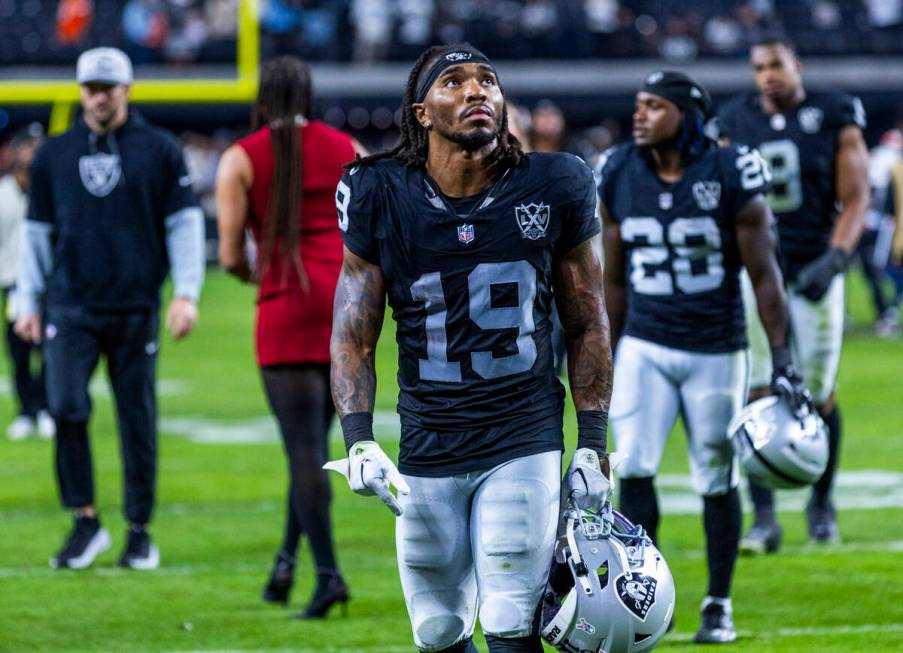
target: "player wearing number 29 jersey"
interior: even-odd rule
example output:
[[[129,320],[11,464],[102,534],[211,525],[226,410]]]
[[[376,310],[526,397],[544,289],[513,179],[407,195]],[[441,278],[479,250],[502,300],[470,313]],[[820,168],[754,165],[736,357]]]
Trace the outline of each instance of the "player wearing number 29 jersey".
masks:
[[[382,269],[397,330],[402,437],[399,468],[402,472],[438,476],[490,467],[513,456],[562,449],[561,425],[564,390],[555,374],[550,349],[552,264],[559,256],[600,232],[592,171],[574,155],[530,153],[482,194],[456,199],[445,197],[425,171],[388,159],[347,171],[338,186],[337,201],[345,245],[351,252]]]
[[[815,485],[806,516],[811,541],[825,543],[837,541],[839,535],[830,494],[838,458],[841,424],[835,402],[834,389],[841,355],[844,312],[844,271],[861,233],[869,200],[866,151],[861,130],[866,122],[863,107],[857,98],[835,93],[807,93],[802,82],[802,66],[791,43],[779,38],[769,38],[754,46],[749,52],[758,92],[730,100],[719,111],[722,140],[758,148],[771,167],[774,185],[767,199],[777,218],[783,272],[788,285],[794,359],[828,428],[830,448],[827,470]],[[775,519],[772,493],[750,484],[757,519],[740,546],[745,553],[757,553],[778,550],[781,531]],[[767,393],[771,374],[764,337],[754,317],[755,303],[744,283],[751,345],[750,401]]]
[[[759,93],[750,93],[727,102],[719,109],[719,125],[722,136],[728,137],[732,143],[744,144],[757,149],[769,164],[773,176],[772,187],[767,199],[777,219],[783,270],[787,281],[793,283],[802,267],[816,259],[828,249],[837,214],[836,165],[839,131],[850,125],[865,128],[865,114],[861,103],[857,97],[834,93],[807,94],[804,100],[790,112],[770,114],[763,111]]]

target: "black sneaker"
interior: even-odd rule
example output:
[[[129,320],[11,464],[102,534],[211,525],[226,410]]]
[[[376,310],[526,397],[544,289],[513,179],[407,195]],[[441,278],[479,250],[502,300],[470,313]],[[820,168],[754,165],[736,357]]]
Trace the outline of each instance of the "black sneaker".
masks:
[[[732,619],[732,610],[729,605],[717,602],[710,598],[706,598],[703,602],[701,613],[701,625],[694,639],[695,643],[704,644],[717,644],[734,642],[738,638]]]
[[[97,556],[110,548],[111,540],[108,531],[101,527],[98,517],[75,517],[74,526],[61,549],[49,562],[51,567],[56,568],[82,569],[91,565]]]
[[[806,509],[808,533],[810,542],[814,544],[835,544],[841,542],[836,517],[836,512],[831,501],[821,502],[810,500]]]
[[[146,530],[140,526],[131,525],[128,531],[126,548],[119,560],[119,566],[139,570],[153,570],[159,567],[160,560],[158,548],[152,543],[150,536]]]
[[[742,555],[753,556],[775,553],[780,549],[782,534],[782,528],[773,518],[766,520],[756,519],[753,525],[741,539],[739,545],[739,551]]]
[[[267,583],[262,593],[262,600],[266,602],[288,604],[294,578],[295,561],[294,557],[289,556],[283,552],[280,552],[276,559]]]

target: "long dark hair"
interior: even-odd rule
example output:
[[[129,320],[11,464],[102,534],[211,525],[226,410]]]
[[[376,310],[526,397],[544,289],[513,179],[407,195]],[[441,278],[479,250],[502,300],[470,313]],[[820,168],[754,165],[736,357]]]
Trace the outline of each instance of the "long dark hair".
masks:
[[[442,54],[458,49],[462,49],[463,45],[432,46],[421,54],[411,69],[405,90],[401,111],[401,133],[399,142],[394,148],[362,158],[358,156],[355,161],[344,165],[349,169],[359,165],[364,165],[388,158],[396,158],[407,167],[420,168],[425,167],[428,157],[428,130],[417,121],[412,106],[416,101],[415,96],[418,80],[424,69]],[[506,107],[503,106],[499,125],[498,146],[487,160],[487,167],[497,167],[502,170],[515,166],[525,157],[520,142],[509,132]]]
[[[303,288],[307,290],[308,280],[303,268],[299,248],[303,163],[302,134],[299,124],[310,116],[312,105],[312,88],[309,67],[295,57],[283,56],[267,62],[262,68],[257,99],[253,110],[252,127],[255,131],[266,125],[270,128],[274,165],[274,174],[267,205],[268,211],[263,227],[263,244],[258,259],[258,268],[260,277],[277,258],[282,266],[282,274],[286,275],[288,261],[294,265]]]

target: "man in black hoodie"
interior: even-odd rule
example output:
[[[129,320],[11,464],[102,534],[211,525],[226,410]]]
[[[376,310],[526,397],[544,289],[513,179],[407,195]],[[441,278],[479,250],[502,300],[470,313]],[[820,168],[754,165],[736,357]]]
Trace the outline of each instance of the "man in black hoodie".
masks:
[[[154,503],[156,472],[156,422],[155,375],[160,287],[168,272],[172,271],[175,292],[165,320],[174,339],[181,339],[194,328],[197,318],[196,306],[203,279],[203,220],[178,143],[168,134],[151,126],[127,107],[133,71],[127,55],[111,47],[84,51],[76,65],[83,115],[68,132],[48,140],[37,154],[33,165],[25,243],[17,281],[19,308],[15,331],[26,340],[44,343],[49,409],[57,423],[56,472],[64,507],[74,510],[75,527],[50,563],[55,568],[84,568],[111,545],[109,533],[101,526],[95,506],[92,467],[87,428],[91,410],[88,383],[102,353],[105,357],[116,404],[125,471],[125,511],[129,529],[120,565],[136,569],[153,569],[159,565],[159,554],[147,531]]]

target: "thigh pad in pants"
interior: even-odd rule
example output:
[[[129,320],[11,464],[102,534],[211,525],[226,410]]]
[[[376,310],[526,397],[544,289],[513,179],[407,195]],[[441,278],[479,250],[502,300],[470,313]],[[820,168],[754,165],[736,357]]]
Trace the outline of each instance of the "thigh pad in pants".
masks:
[[[558,519],[561,465],[561,453],[554,451],[515,459],[493,470],[482,483],[474,497],[471,534],[479,593],[481,626],[484,632],[499,637],[524,637],[533,634],[534,616],[547,580],[549,567],[552,558]]]
[[[676,421],[680,407],[679,390],[676,382],[668,376],[670,359],[676,351],[626,335],[619,342],[615,358],[614,381],[611,405],[611,423],[617,451],[628,456],[618,467],[618,475],[624,478],[636,478],[651,477],[657,473],[667,440]]]

